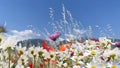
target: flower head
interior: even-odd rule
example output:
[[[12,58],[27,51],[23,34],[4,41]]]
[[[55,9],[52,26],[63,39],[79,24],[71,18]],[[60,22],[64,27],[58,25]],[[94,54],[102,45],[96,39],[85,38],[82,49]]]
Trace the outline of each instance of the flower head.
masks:
[[[115,46],[120,47],[120,42],[115,42]]]
[[[55,33],[49,36],[50,39],[54,41],[56,41],[57,38],[61,35],[59,31],[56,31]]]

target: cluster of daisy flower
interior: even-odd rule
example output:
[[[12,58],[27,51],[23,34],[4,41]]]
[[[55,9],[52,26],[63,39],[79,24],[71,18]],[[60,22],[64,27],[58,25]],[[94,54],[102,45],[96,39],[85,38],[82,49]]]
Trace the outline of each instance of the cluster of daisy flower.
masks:
[[[105,37],[100,37],[99,40],[94,40],[92,39],[86,40],[83,42],[74,41],[72,44],[72,46],[68,49],[66,49],[65,51],[58,53],[61,55],[63,56],[59,58],[58,66],[60,67],[69,68],[119,68],[120,66],[120,51],[118,47],[114,47],[115,45],[115,43],[112,43],[110,39],[108,39]]]
[[[113,47],[116,45],[118,45],[118,43],[114,43],[110,41],[112,40],[105,38],[107,37],[101,37],[97,40],[93,39],[89,39],[81,42],[82,41],[75,40],[71,40],[66,44],[60,45],[57,50],[54,47],[50,46],[48,46],[46,41],[44,39],[42,42],[42,47],[39,46],[35,47],[34,45],[28,48],[27,48],[24,46],[23,48],[21,44],[17,45],[16,46],[17,42],[18,41],[13,38],[3,38],[1,35],[0,42],[0,68],[119,68],[120,66],[120,51],[118,47]]]

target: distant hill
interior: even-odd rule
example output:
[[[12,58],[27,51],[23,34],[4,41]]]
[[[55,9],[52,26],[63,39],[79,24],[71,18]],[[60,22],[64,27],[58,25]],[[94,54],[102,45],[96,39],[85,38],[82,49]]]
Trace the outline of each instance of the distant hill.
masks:
[[[20,41],[16,44],[18,45],[21,44],[23,46],[28,46],[26,47],[35,46],[42,46],[42,39],[29,39],[27,40]],[[54,42],[56,41],[51,42],[46,40],[49,46],[50,45],[55,46],[56,44],[56,46],[68,43],[68,42],[64,40],[62,41],[57,42],[59,41]]]
[[[30,39],[21,41],[20,40],[17,44],[17,45],[22,44],[20,45],[28,47],[33,46],[42,46],[42,39]],[[68,43],[69,42],[65,40],[61,41],[55,41],[51,42],[47,40],[46,40],[48,44],[48,45],[57,46]],[[114,39],[114,41],[120,41],[120,39]],[[85,40],[85,39],[84,38],[84,40]]]

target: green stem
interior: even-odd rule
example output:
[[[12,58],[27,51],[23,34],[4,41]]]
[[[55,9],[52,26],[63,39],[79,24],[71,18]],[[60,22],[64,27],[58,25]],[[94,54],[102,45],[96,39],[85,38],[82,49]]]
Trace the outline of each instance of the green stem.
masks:
[[[24,67],[25,68],[26,68],[25,64]]]
[[[45,68],[47,68],[47,63],[45,63]]]
[[[44,68],[45,67],[45,63],[43,58],[41,57],[43,56],[39,56],[40,62],[38,62],[43,64],[43,67]],[[42,67],[39,66],[39,68],[42,68]]]
[[[35,55],[34,57],[34,68],[35,68]]]
[[[21,55],[17,58],[16,62],[12,65],[12,68],[13,68],[17,65],[17,61],[18,61]]]
[[[8,59],[9,61],[8,68],[10,68],[10,59],[11,53],[9,48],[8,50]]]
[[[49,68],[50,64],[50,62],[48,62],[48,68]]]

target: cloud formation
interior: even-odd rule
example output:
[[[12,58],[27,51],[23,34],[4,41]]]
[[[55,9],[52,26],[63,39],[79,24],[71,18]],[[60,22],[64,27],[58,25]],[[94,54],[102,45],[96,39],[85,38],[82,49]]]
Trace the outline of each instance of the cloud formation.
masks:
[[[10,32],[14,35],[11,36],[14,36],[19,39],[22,40],[31,39],[36,38],[40,38],[40,34],[35,32],[31,30],[27,30],[21,31],[13,30]]]
[[[11,30],[10,33],[7,33],[3,35],[1,34],[3,38],[4,36],[4,44],[2,45],[16,45],[18,41],[20,41],[30,39],[40,38],[40,34],[35,32],[31,30],[18,31],[16,30]]]

